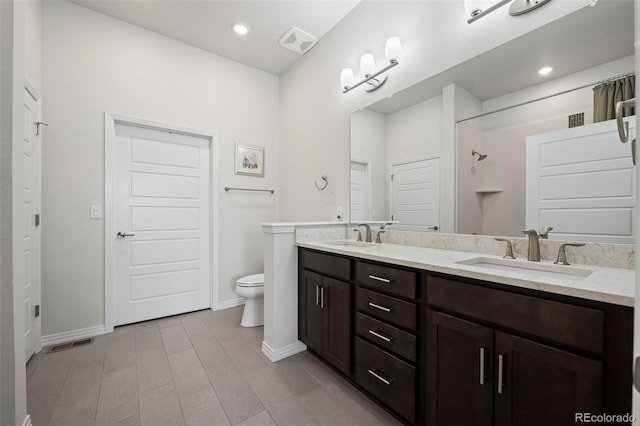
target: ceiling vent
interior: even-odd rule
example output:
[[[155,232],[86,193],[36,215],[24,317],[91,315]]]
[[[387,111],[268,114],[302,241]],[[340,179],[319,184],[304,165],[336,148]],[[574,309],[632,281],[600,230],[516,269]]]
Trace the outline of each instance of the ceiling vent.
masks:
[[[317,43],[318,39],[314,36],[296,27],[292,27],[283,34],[278,43],[283,47],[299,54],[304,54],[312,48]]]

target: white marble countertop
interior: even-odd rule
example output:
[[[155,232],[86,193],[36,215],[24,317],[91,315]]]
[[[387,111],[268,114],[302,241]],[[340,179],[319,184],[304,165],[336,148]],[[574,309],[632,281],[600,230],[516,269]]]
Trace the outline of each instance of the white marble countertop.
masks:
[[[482,280],[519,287],[631,307],[634,307],[635,283],[635,270],[611,268],[577,264],[565,267],[548,262],[529,262],[525,259],[505,260],[498,256],[391,244],[372,244],[352,245],[342,244],[338,241],[322,241],[318,242],[298,242],[297,246],[328,252],[435,272]],[[528,267],[540,267],[556,271],[570,270],[589,275],[576,280],[547,276],[530,269],[518,270],[495,270],[458,262],[469,262],[476,258],[494,260],[498,263]]]

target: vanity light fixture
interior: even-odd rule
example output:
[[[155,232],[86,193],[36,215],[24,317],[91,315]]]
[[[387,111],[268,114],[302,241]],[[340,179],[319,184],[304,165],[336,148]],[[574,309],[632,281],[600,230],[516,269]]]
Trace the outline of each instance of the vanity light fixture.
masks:
[[[360,71],[363,77],[362,80],[354,84],[354,74],[352,68],[345,68],[341,70],[340,79],[340,83],[344,94],[365,83],[369,86],[364,90],[369,91],[376,90],[384,84],[387,79],[387,75],[381,76],[381,75],[398,64],[401,51],[401,42],[399,37],[391,37],[386,41],[385,48],[385,55],[388,65],[375,72],[375,59],[373,55],[369,53],[362,55],[360,62]]]
[[[550,1],[550,0],[475,0],[465,0],[465,9],[467,16],[467,22],[470,24],[511,2],[509,13],[512,16],[522,15],[542,6]]]
[[[236,35],[241,36],[245,36],[250,32],[250,28],[247,24],[240,22],[233,24],[232,28]]]

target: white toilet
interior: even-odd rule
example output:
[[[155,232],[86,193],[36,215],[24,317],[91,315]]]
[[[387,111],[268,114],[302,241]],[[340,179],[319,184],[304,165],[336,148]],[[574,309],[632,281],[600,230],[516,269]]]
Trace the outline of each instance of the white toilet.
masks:
[[[242,277],[237,280],[236,291],[239,296],[245,298],[245,303],[244,310],[241,322],[241,326],[246,327],[262,326],[264,323],[264,273]]]

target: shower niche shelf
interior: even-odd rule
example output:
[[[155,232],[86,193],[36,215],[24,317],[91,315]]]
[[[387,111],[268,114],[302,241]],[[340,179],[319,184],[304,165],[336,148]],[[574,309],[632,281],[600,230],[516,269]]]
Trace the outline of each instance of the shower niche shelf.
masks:
[[[482,195],[503,192],[502,188],[490,186],[482,186],[484,187],[480,187],[476,188],[475,192]]]

